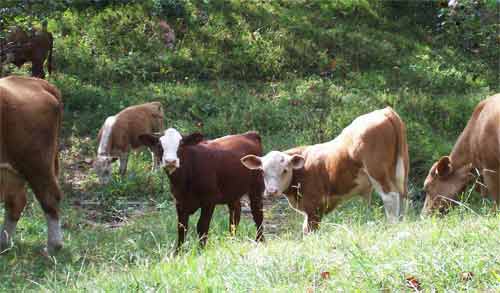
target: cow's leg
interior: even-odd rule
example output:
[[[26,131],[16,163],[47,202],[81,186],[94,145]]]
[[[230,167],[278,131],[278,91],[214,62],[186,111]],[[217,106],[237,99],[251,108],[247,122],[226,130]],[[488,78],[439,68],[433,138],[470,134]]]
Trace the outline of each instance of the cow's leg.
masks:
[[[264,241],[265,239],[263,233],[263,210],[262,193],[257,193],[249,195],[252,214],[256,227],[257,231],[256,232],[256,241]]]
[[[159,163],[158,157],[156,155],[154,151],[150,150],[152,161],[153,166],[152,167],[151,171],[157,171],[159,167],[160,164]]]
[[[236,230],[239,224],[241,215],[241,204],[240,199],[238,199],[232,203],[228,204],[229,210],[229,230],[231,235],[233,236],[236,234]]]
[[[32,62],[32,76],[34,77],[43,78],[41,79],[45,78],[45,76],[43,68],[43,58],[41,62],[38,62],[38,60],[35,60],[36,57],[34,55],[33,59],[34,59]]]
[[[59,203],[62,198],[62,193],[56,180],[55,176],[49,176],[45,177],[41,177],[35,184],[31,183],[35,196],[41,205],[46,217],[48,229],[48,241],[47,246],[50,253],[54,252],[62,248],[63,242],[59,216]]]
[[[127,171],[128,160],[129,154],[128,152],[125,152],[121,154],[119,158],[119,168],[120,176],[123,177],[124,177]]]
[[[315,212],[305,212],[304,214],[305,216],[303,226],[303,233],[307,235],[319,229],[320,224],[321,220],[321,216],[319,213]]]
[[[500,174],[496,171],[485,170],[483,173],[484,182],[488,191],[490,195],[494,201],[493,211],[495,212],[499,209],[498,208],[500,197]]]
[[[2,227],[0,230],[0,254],[9,247],[10,247],[12,239],[16,229],[17,224],[26,205],[27,200],[26,195],[26,191],[25,184],[23,180],[18,180],[18,182],[12,182],[8,187],[9,191],[5,193],[5,209],[4,222]]]
[[[369,179],[375,190],[380,196],[384,204],[385,213],[387,218],[390,223],[394,223],[398,222],[401,218],[403,201],[400,193],[396,191],[397,189],[393,183],[392,185],[388,179],[389,177],[390,179],[389,172],[382,172],[384,171],[374,174],[370,174]]]
[[[210,222],[214,211],[215,206],[211,205],[211,206],[202,207],[201,212],[201,213],[197,226],[197,230],[199,238],[200,244],[203,248],[205,246],[207,241]]]
[[[176,206],[178,221],[177,227],[178,231],[178,238],[176,248],[176,253],[178,252],[185,240],[185,236],[186,236],[188,230],[188,226],[189,216],[188,212],[180,206],[176,204]]]

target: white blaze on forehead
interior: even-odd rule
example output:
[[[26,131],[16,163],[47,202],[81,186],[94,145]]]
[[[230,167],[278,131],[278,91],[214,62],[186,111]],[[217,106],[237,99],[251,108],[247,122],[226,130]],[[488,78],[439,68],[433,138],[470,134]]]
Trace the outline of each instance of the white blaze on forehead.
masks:
[[[175,161],[178,168],[179,166],[179,160],[177,154],[178,149],[182,138],[181,134],[174,128],[170,128],[164,131],[164,135],[160,138],[160,142],[163,149],[163,156],[162,163],[166,163],[168,161]]]
[[[293,171],[290,162],[292,157],[290,155],[277,151],[270,151],[266,156],[262,157],[262,166],[265,184],[266,191],[276,190],[280,193],[283,193],[289,186],[291,182],[292,176]],[[287,171],[284,173],[285,169]]]
[[[98,152],[98,157],[101,156],[109,156],[108,146],[111,138],[112,130],[114,124],[115,124],[116,120],[116,116],[109,116],[105,121],[103,126],[103,130],[101,135],[101,139],[99,143]]]

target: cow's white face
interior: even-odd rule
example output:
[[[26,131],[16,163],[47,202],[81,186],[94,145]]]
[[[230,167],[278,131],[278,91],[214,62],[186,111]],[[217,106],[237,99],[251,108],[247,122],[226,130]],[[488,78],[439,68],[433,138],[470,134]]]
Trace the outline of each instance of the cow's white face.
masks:
[[[297,155],[291,156],[282,152],[276,151],[272,151],[263,157],[260,157],[252,155],[248,155],[241,159],[242,162],[247,168],[255,170],[262,170],[265,184],[265,194],[268,195],[275,196],[283,194],[290,186],[294,169],[299,169],[303,168],[305,161],[304,157]]]
[[[170,174],[174,172],[174,170],[180,167],[180,161],[178,155],[178,151],[183,137],[177,130],[173,128],[168,128],[170,129],[165,130],[164,135],[159,138],[163,151],[162,161],[161,163],[161,167],[166,169]]]

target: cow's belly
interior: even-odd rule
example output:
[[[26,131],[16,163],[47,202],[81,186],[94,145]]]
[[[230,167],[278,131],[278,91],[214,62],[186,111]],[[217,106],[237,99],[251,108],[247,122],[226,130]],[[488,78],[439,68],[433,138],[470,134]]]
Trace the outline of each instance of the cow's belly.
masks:
[[[368,177],[364,171],[360,170],[357,177],[354,180],[354,184],[352,189],[345,193],[339,194],[330,194],[316,190],[303,193],[301,197],[287,195],[287,199],[290,207],[301,213],[305,213],[308,209],[313,210],[321,210],[323,215],[330,212],[343,202],[350,199],[355,196],[361,196],[368,199],[372,191],[372,185]]]

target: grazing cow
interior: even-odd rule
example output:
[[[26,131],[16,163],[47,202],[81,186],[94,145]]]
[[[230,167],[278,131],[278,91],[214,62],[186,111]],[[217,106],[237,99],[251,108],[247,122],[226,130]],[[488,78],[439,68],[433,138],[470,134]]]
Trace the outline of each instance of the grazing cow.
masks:
[[[263,240],[262,229],[263,216],[262,205],[262,193],[264,189],[264,184],[260,172],[248,170],[240,162],[240,158],[246,155],[262,155],[261,137],[255,132],[249,132],[237,135],[231,135],[208,141],[203,141],[203,135],[196,133],[183,137],[177,130],[170,127],[160,138],[148,134],[140,136],[144,143],[150,146],[161,146],[163,153],[161,166],[167,171],[173,196],[175,200],[178,218],[178,237],[177,250],[183,244],[188,227],[188,217],[201,208],[201,214],[197,226],[197,231],[200,238],[200,244],[204,246],[207,239],[210,221],[216,204],[227,204],[230,212],[230,230],[233,234],[239,223],[241,211],[240,198],[247,193],[250,199],[253,218],[257,227],[257,241]]]
[[[386,214],[390,221],[397,221],[402,214],[403,200],[407,194],[407,176],[409,167],[408,150],[405,125],[398,115],[390,107],[359,116],[333,140],[325,143],[294,148],[283,152],[272,151],[263,157],[248,155],[241,160],[246,167],[253,170],[264,170],[265,194],[273,196],[285,194],[291,207],[304,214],[305,219],[303,227],[304,233],[308,233],[318,228],[322,217],[334,209],[338,204],[354,195],[362,195],[369,198],[373,188],[379,193],[384,203]]]
[[[46,31],[46,26],[41,30],[34,29],[30,32],[27,32],[19,27],[12,28],[7,35],[6,42],[0,48],[0,54],[1,58],[0,62],[0,66],[10,63],[14,64],[18,67],[20,67],[27,62],[32,62],[32,76],[37,77],[44,78],[45,74],[43,68],[44,62],[47,58],[47,68],[50,75],[52,68],[53,37],[51,33]]]
[[[458,195],[474,177],[472,172],[474,168],[478,169],[486,188],[481,188],[481,192],[484,196],[488,192],[495,202],[495,209],[499,203],[500,197],[500,96],[499,93],[484,100],[477,105],[469,121],[454,146],[449,156],[444,156],[432,166],[424,183],[424,188],[426,195],[423,212],[426,213],[435,210],[443,211],[451,204],[457,200]]]
[[[45,81],[37,78],[11,76],[0,79],[0,198],[5,204],[5,216],[3,226],[0,231],[0,251],[4,251],[10,244],[18,221],[27,202],[26,187],[26,181],[33,191],[46,216],[48,228],[48,247],[50,253],[62,247],[62,237],[59,220],[59,203],[63,196],[57,180],[58,170],[58,138],[61,125],[63,109],[60,92],[56,87]]]
[[[160,102],[152,102],[126,108],[114,116],[111,116],[106,119],[98,134],[98,148],[97,157],[94,163],[95,170],[102,184],[106,184],[111,180],[112,162],[119,160],[119,167],[121,177],[126,174],[129,153],[131,149],[136,149],[144,145],[139,138],[139,135],[147,133],[150,134],[163,131],[163,109]],[[150,147],[153,164],[153,170],[157,169],[161,158],[159,148]]]

